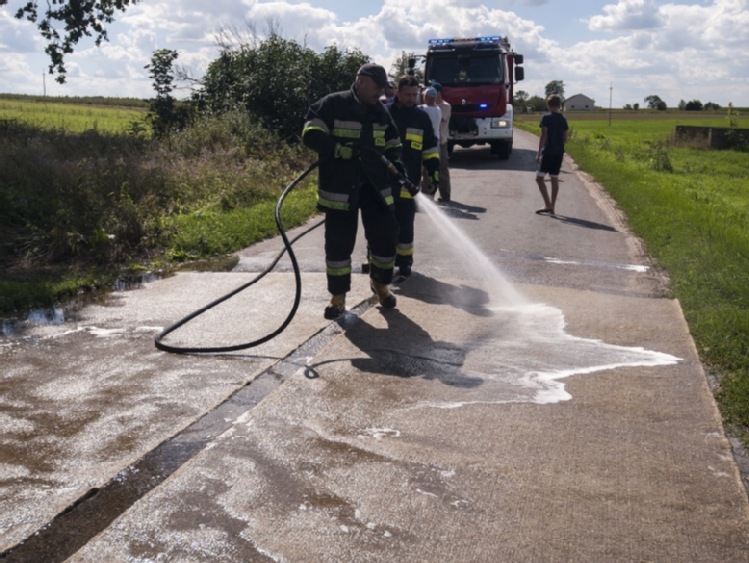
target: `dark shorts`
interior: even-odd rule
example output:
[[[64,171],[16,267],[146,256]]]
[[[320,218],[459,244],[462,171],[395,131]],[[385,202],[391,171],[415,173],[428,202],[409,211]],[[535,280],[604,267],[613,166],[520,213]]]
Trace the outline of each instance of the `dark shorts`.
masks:
[[[557,177],[560,172],[564,155],[543,155],[541,161],[537,174],[539,176],[543,176],[548,173],[551,177]]]

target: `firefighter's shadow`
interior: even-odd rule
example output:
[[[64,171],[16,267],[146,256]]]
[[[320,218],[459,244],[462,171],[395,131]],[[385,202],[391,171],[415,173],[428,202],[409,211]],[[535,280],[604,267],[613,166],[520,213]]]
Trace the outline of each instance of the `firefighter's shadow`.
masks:
[[[367,358],[356,358],[351,360],[352,366],[361,372],[374,373],[405,378],[420,377],[427,380],[437,380],[446,385],[463,388],[476,388],[484,382],[481,378],[469,376],[463,373],[462,368],[465,361],[466,351],[459,346],[449,342],[433,340],[429,333],[398,310],[379,310],[387,324],[385,328],[376,327],[362,319],[344,333],[350,342],[366,354]]]
[[[493,315],[490,309],[490,296],[486,291],[463,284],[459,286],[448,283],[414,272],[409,279],[398,285],[397,293],[429,304],[440,305],[448,305],[465,311],[473,315],[483,317],[489,317]]]
[[[479,213],[486,213],[487,208],[465,204],[454,200],[447,202],[438,202],[438,204],[443,213],[448,216],[453,218],[467,220],[479,220]],[[417,207],[417,212],[421,210]]]

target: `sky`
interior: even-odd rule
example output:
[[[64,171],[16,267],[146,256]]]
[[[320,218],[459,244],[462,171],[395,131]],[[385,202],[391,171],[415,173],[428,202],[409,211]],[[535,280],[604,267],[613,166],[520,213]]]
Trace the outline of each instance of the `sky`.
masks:
[[[271,21],[281,35],[321,53],[327,45],[359,49],[390,71],[393,61],[404,52],[424,53],[430,38],[507,35],[515,52],[524,54],[525,79],[514,88],[543,97],[547,83],[561,79],[566,97],[583,93],[605,108],[637,103],[645,107],[644,98],[656,94],[672,108],[682,100],[749,107],[749,0],[693,0],[689,1],[619,0],[609,2],[586,0],[499,0],[487,3],[474,0],[441,0],[437,2],[394,0],[142,0],[107,27],[110,40],[97,48],[89,37],[80,42],[74,54],[66,56],[67,83],[60,86],[48,72],[49,60],[44,51],[45,43],[34,26],[12,16],[26,0],[11,0],[0,8],[0,93],[64,96],[98,96],[152,98],[156,95],[145,67],[156,49],[178,50],[178,64],[199,79],[218,54],[217,38],[222,31],[266,33]],[[188,97],[188,88],[174,93],[178,97]]]

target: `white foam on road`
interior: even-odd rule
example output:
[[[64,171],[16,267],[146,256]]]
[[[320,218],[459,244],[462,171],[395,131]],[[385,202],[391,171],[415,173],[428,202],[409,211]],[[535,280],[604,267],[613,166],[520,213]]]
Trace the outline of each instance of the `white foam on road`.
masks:
[[[461,377],[481,382],[467,387],[453,386],[443,399],[432,397],[425,401],[419,402],[416,406],[452,409],[475,404],[496,404],[519,403],[552,404],[570,400],[572,396],[566,389],[563,380],[575,375],[587,375],[619,368],[675,365],[680,359],[672,355],[639,347],[621,346],[594,339],[577,337],[566,333],[563,312],[558,309],[544,304],[533,304],[514,308],[495,309],[495,320],[489,319],[481,334],[476,339],[477,343],[468,351],[463,365],[457,368]]]
[[[564,314],[560,309],[545,304],[531,303],[509,282],[500,270],[475,244],[436,204],[419,195],[419,206],[438,227],[455,258],[465,260],[466,266],[489,288],[489,307],[494,314],[482,327],[465,359],[448,399],[436,401],[432,398],[418,405],[442,408],[455,408],[471,404],[498,404],[520,402],[551,404],[572,399],[561,380],[571,376],[590,374],[623,367],[663,366],[677,363],[681,359],[671,355],[638,347],[619,346],[594,339],[577,337],[566,333]],[[460,387],[460,377],[481,381],[478,385]],[[647,272],[646,266],[622,265],[622,268],[637,272]]]

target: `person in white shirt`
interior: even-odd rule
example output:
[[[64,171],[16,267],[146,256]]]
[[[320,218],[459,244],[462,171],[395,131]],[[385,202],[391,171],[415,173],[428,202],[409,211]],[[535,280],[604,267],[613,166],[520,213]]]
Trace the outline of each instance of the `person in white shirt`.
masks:
[[[432,87],[428,87],[424,92],[423,98],[425,103],[418,106],[428,114],[432,122],[435,136],[439,144],[440,138],[441,108],[436,104],[437,94],[437,90]]]
[[[442,87],[439,83],[433,82],[431,87],[437,91],[436,104],[441,109],[441,118],[439,130],[440,163],[439,180],[439,188],[440,200],[444,202],[451,202],[451,187],[449,167],[448,142],[449,126],[451,115],[451,104],[445,101],[442,96]]]

